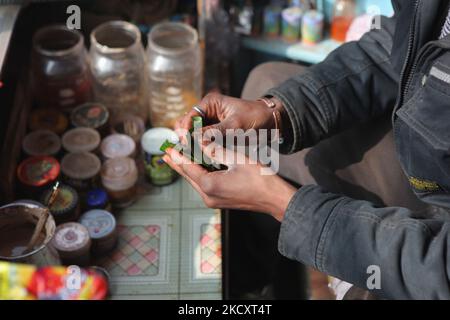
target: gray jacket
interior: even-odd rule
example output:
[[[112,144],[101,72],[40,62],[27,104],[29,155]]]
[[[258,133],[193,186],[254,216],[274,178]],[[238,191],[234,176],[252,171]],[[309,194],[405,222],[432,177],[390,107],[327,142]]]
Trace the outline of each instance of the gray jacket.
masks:
[[[393,18],[382,18],[381,29],[369,32],[360,41],[345,44],[330,55],[324,62],[309,68],[308,72],[293,78],[268,92],[282,101],[291,121],[292,139],[284,147],[286,152],[291,153],[310,146],[357,123],[366,122],[387,112],[392,112],[395,139],[399,159],[414,191],[420,199],[434,207],[432,215],[425,215],[398,207],[379,207],[367,201],[360,201],[328,192],[319,186],[303,186],[295,195],[289,205],[282,223],[279,239],[279,249],[281,254],[366,289],[368,266],[379,266],[381,273],[381,288],[372,291],[379,296],[392,299],[450,299],[450,55],[450,36],[437,41],[448,10],[448,1],[434,0],[393,0],[395,14]]]

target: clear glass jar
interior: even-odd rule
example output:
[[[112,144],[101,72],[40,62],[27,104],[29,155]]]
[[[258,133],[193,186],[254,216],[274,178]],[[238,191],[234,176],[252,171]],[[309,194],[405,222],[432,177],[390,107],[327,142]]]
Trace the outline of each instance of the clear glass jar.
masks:
[[[55,25],[42,28],[36,32],[33,38],[32,67],[32,75],[33,91],[36,102],[39,107],[50,108],[55,108],[69,113],[75,106],[89,101],[92,95],[92,81],[89,70],[83,36],[77,30],[70,30],[62,25]]]
[[[93,30],[91,34],[91,45],[90,50],[91,70],[94,80],[94,90],[95,100],[103,104],[109,109],[112,119],[127,114],[132,114],[140,117],[146,122],[148,113],[147,76],[145,69],[145,53],[141,41],[140,32],[136,26],[130,23],[123,21],[110,21],[102,24]]]
[[[186,112],[191,109],[194,104],[198,103],[201,97],[202,66],[198,41],[198,35],[195,29],[183,23],[165,22],[154,26],[148,36],[148,67],[149,73],[151,122],[153,127],[166,127],[173,128],[176,120]]]
[[[356,5],[354,0],[336,0],[333,10],[333,17],[331,23],[331,38],[337,41],[341,42],[345,42],[347,32],[351,24],[356,16]]]

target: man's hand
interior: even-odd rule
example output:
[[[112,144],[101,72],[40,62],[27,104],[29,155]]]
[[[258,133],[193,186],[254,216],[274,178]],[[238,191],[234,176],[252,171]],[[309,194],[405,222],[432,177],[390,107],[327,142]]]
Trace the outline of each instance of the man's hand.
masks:
[[[209,172],[199,165],[192,162],[174,149],[168,149],[163,159],[167,163],[182,176],[198,191],[207,207],[214,208],[230,208],[269,213],[277,220],[282,220],[290,200],[295,193],[296,189],[276,175],[262,175],[263,169],[268,170],[258,163],[251,162],[246,156],[227,150],[213,142],[207,146],[203,146],[203,152],[216,162],[226,165],[229,170]]]
[[[275,128],[275,122],[273,116],[273,110],[269,109],[263,101],[250,101],[226,96],[216,93],[210,93],[203,98],[199,105],[206,115],[205,119],[207,123],[214,124],[201,129],[204,132],[209,129],[218,129],[225,137],[226,129],[243,129],[244,131],[250,129],[271,129]],[[182,142],[186,144],[186,134],[192,126],[192,117],[199,115],[197,111],[192,110],[176,122],[175,128]]]

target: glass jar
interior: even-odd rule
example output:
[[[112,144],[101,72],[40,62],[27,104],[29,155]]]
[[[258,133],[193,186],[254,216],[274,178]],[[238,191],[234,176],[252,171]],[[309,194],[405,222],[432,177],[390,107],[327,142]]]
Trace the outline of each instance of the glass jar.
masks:
[[[148,37],[148,63],[150,87],[150,98],[151,122],[153,127],[168,127],[173,128],[176,120],[186,112],[191,109],[194,104],[198,103],[201,97],[201,88],[202,66],[197,32],[191,27],[185,24],[172,22],[164,22],[153,27]]]
[[[34,97],[38,106],[48,108],[56,108],[68,113],[76,106],[91,99],[92,91],[92,81],[88,67],[86,50],[84,46],[84,37],[77,31],[68,29],[62,25],[56,25],[43,28],[37,31],[33,38],[32,69],[32,80]]]
[[[137,27],[130,23],[123,21],[112,21],[102,24],[94,29],[91,35],[91,45],[90,50],[91,70],[94,80],[94,90],[95,100],[105,105],[110,111],[112,119],[123,114],[131,114],[139,116],[146,122],[148,111],[147,78],[145,70],[145,55],[141,40],[140,32]]]
[[[356,6],[354,0],[336,0],[333,10],[333,17],[331,23],[331,38],[337,41],[341,42],[345,42],[347,32],[352,22],[356,16]]]

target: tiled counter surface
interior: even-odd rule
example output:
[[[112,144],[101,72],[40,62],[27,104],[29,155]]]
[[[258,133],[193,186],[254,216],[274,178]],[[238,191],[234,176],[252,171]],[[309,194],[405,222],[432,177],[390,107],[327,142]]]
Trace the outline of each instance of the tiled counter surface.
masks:
[[[187,182],[180,178],[173,185],[162,187],[154,187],[143,181],[140,184],[138,201],[130,207],[117,213],[119,240],[116,250],[107,256],[97,260],[96,264],[107,269],[111,277],[111,285],[112,299],[222,299],[221,248],[221,227],[219,210],[206,209],[197,193]]]

